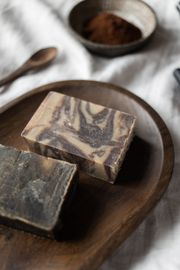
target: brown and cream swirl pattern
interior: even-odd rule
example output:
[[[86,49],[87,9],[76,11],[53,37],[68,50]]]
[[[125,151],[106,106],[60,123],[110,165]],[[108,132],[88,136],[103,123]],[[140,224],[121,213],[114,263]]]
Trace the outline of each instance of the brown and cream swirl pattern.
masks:
[[[49,156],[60,159],[66,160],[73,163],[77,163],[80,169],[93,176],[113,183],[119,170],[126,151],[128,148],[133,132],[136,120],[134,116],[109,108],[55,92],[50,92],[33,116],[32,118],[22,133],[22,135],[28,143],[31,150],[35,151],[43,155]]]

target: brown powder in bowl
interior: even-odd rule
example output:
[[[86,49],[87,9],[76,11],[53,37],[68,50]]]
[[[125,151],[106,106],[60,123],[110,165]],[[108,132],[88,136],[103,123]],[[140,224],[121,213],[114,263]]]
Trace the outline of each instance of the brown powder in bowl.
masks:
[[[122,18],[110,13],[104,12],[102,12],[97,15],[86,22],[83,27],[83,31],[82,35],[87,39],[93,42],[102,44],[113,45],[117,45],[130,43],[138,40],[143,37],[142,36],[140,29],[135,26]]]

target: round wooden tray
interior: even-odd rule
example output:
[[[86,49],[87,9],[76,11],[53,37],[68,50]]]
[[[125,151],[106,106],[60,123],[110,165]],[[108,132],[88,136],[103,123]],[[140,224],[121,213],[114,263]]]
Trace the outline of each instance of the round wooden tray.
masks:
[[[103,181],[83,175],[80,176],[80,182],[74,202],[67,215],[66,222],[60,241],[56,241],[45,239],[23,232],[8,228],[4,226],[0,226],[0,260],[3,264],[3,270],[10,270],[14,264],[16,269],[31,270],[60,270],[91,270],[96,269],[111,252],[127,238],[130,234],[145,217],[149,211],[157,202],[167,187],[170,180],[173,167],[174,154],[172,141],[168,130],[162,119],[159,116],[150,106],[141,99],[126,90],[120,88],[109,84],[90,81],[66,81],[54,83],[40,87],[34,90],[15,105],[0,115],[0,144],[15,146],[20,149],[26,149],[26,145],[20,136],[21,131],[29,120],[36,109],[49,91],[55,91],[60,92],[120,110],[131,113],[137,116],[137,120],[136,135],[127,154],[117,181],[115,185],[108,184]]]

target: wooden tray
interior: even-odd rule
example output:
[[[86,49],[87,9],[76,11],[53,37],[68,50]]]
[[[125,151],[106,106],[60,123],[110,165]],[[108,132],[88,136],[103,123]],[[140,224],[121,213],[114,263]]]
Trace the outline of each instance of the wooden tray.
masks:
[[[0,228],[0,255],[1,269],[6,270],[16,269],[21,270],[91,270],[96,269],[110,253],[122,243],[145,217],[149,211],[157,202],[167,187],[170,180],[173,167],[173,160],[174,158],[172,141],[168,130],[161,118],[158,115],[149,105],[139,98],[128,91],[112,85],[103,83],[88,81],[66,81],[46,85],[33,90],[30,95],[0,115],[0,144],[15,146],[20,149],[26,149],[26,146],[20,136],[22,130],[40,103],[49,91],[57,91],[120,110],[135,114],[138,118],[136,131],[136,135],[127,155],[116,184],[112,185],[96,179],[81,175],[79,187],[73,204],[66,218],[66,225],[60,241],[56,241],[45,239],[26,233],[2,226]]]

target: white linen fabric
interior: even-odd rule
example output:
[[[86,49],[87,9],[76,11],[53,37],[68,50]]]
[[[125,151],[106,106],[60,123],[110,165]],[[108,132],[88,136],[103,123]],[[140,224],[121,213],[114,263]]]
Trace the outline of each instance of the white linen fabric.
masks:
[[[86,50],[70,33],[66,19],[69,11],[78,1],[74,0],[33,0],[29,1],[15,0],[0,0],[0,77],[4,76],[17,67],[33,53],[40,48],[55,45],[59,50],[59,57],[53,64],[46,69],[20,78],[10,85],[0,88],[0,108],[1,112],[16,99],[33,88],[49,82],[70,79],[88,79],[114,83],[128,89],[148,102],[161,116],[165,121],[171,133],[174,143],[176,156],[173,176],[169,187],[162,199],[155,208],[138,228],[115,252],[112,256],[108,258],[100,268],[102,270],[167,270],[180,270],[180,264],[180,141],[180,88],[172,75],[174,69],[180,66],[180,17],[175,7],[176,0],[146,0],[157,12],[159,24],[156,35],[150,44],[143,49],[133,54],[111,59],[107,59],[93,55]]]

